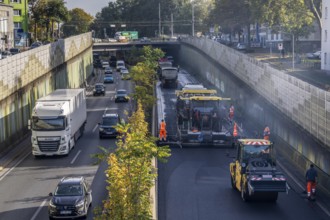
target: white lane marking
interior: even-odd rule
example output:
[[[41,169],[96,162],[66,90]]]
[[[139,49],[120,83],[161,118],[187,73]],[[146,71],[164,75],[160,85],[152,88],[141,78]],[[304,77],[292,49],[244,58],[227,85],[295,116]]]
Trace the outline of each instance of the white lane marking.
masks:
[[[281,168],[283,170],[284,170],[287,175],[290,176],[290,177],[295,183],[296,184],[303,190],[305,190],[305,187],[296,180],[292,174],[285,168],[284,167],[278,160],[277,163]],[[326,215],[330,216],[330,211],[328,211],[328,210],[324,205],[317,201],[316,202],[316,203],[320,208]]]
[[[93,112],[100,111],[104,111],[104,108],[96,108],[94,109],[87,109],[87,112]],[[108,110],[118,110],[118,108],[108,108]]]
[[[22,158],[11,168],[7,171],[6,172],[2,177],[1,175],[0,181],[1,181],[15,168],[28,156],[32,153],[30,152],[28,153],[24,156],[22,157],[24,158]]]
[[[35,220],[37,216],[41,210],[45,205],[45,204],[47,201],[48,200],[44,200],[40,206],[39,206],[37,210],[32,217],[31,220]]]
[[[105,108],[103,115],[104,114],[106,113],[108,108],[106,106],[106,110]]]
[[[92,131],[92,133],[94,133],[98,126],[98,124],[96,124]]]
[[[71,162],[71,164],[73,164],[81,152],[81,150],[79,150],[76,155]]]

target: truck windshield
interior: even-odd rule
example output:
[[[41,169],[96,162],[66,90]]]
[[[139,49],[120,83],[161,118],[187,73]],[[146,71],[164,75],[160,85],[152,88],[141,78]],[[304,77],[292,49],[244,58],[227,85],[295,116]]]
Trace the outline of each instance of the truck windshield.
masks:
[[[243,148],[243,160],[248,160],[252,158],[256,158],[269,159],[271,158],[272,150],[270,149],[272,149],[270,145],[245,145]]]
[[[65,119],[64,117],[52,118],[43,118],[33,117],[32,122],[32,129],[37,131],[41,131],[43,130],[48,131],[52,131],[56,130],[57,131],[66,129],[65,128]]]

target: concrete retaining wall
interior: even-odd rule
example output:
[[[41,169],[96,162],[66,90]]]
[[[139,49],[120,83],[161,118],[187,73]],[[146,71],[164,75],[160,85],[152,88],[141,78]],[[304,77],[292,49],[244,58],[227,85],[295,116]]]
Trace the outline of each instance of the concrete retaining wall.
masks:
[[[218,43],[207,39],[190,38],[183,41],[203,51],[220,64],[227,69],[269,101],[274,106],[280,110],[284,114],[295,121],[327,147],[330,147],[330,92],[325,91],[309,84],[288,74],[275,69],[267,64],[256,60],[254,58]]]
[[[79,88],[91,74],[92,70],[92,40],[91,33],[87,33],[59,41],[30,50],[24,52],[0,61],[0,151],[22,137],[27,132],[27,122],[31,114],[30,114],[36,100],[56,89],[61,88]]]

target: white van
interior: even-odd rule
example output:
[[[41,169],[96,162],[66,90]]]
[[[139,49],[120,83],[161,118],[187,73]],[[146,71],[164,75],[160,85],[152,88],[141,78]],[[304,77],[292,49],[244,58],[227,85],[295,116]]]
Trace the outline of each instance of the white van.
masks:
[[[117,61],[116,62],[116,70],[119,71],[120,71],[121,68],[125,68],[125,62],[123,60],[119,60]]]

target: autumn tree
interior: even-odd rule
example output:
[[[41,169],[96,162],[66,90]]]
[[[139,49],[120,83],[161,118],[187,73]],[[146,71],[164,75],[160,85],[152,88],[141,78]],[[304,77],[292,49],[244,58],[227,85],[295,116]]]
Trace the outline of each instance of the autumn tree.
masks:
[[[90,26],[94,18],[94,17],[87,13],[82,9],[78,8],[75,8],[69,11],[69,17],[68,22],[64,23],[63,26],[63,34],[66,36],[76,35],[88,32],[90,30]]]
[[[109,167],[106,172],[108,185],[107,189],[109,193],[109,199],[104,202],[103,212],[95,219],[127,220],[128,219],[151,219],[150,190],[155,183],[155,179],[157,175],[157,171],[152,165],[152,159],[156,158],[163,161],[170,156],[170,151],[168,147],[159,148],[155,143],[157,138],[150,136],[148,129],[148,125],[145,119],[144,111],[141,103],[138,103],[137,111],[132,114],[127,124],[121,124],[116,127],[120,134],[117,143],[117,150],[109,155],[108,160]]]
[[[157,48],[153,49],[153,48],[149,46],[145,46],[142,50],[141,61],[131,68],[132,79],[135,84],[135,91],[133,95],[135,99],[141,102],[144,108],[148,112],[155,102],[156,99],[153,92],[155,84],[156,76],[156,69],[158,64],[158,60],[165,55],[161,49]]]

